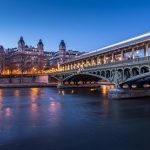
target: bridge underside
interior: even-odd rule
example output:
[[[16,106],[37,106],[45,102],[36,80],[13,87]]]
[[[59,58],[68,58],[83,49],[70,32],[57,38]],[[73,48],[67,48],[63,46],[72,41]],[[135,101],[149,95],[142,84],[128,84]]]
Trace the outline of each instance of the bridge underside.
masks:
[[[86,82],[97,82],[102,79],[99,78],[99,77],[88,75],[83,74],[85,75],[81,74],[78,74],[80,75],[75,75],[71,77],[64,80],[65,83],[65,81],[72,82],[81,82],[79,81]]]
[[[98,76],[94,74],[85,74],[79,73],[81,74],[70,74],[64,78],[58,81],[60,81],[59,83],[66,85],[66,84],[69,85],[69,84],[72,85],[97,85],[98,87],[98,84],[110,84],[112,83],[108,82],[108,80],[100,76]]]
[[[139,85],[150,84],[150,76],[148,73],[147,75],[135,78],[135,79],[128,80],[128,81],[121,84],[121,86],[126,84],[129,85],[134,85],[132,84]]]

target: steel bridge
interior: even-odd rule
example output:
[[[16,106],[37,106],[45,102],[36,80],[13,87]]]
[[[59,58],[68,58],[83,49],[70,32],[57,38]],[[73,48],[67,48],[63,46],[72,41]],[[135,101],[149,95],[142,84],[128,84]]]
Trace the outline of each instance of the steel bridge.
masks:
[[[96,82],[102,80],[112,83],[118,86],[122,86],[126,84],[130,86],[131,85],[135,84],[139,86],[143,85],[144,84],[148,84],[150,81],[150,33],[147,33],[124,41],[123,41],[106,47],[77,56],[71,60],[67,61],[66,62],[62,64],[58,64],[57,68],[50,70],[47,72],[51,78],[54,78],[63,84],[66,82],[69,84],[73,83],[76,84],[81,81],[85,84],[89,81],[92,82],[92,81]]]

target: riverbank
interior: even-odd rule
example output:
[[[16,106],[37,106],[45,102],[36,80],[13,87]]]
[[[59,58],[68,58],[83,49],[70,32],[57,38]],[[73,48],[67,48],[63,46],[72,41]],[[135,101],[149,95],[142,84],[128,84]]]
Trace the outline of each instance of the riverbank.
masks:
[[[0,84],[0,88],[26,88],[41,87],[57,87],[57,84],[45,83],[12,83],[8,84]]]
[[[94,88],[101,87],[103,85],[107,85],[109,86],[114,84],[92,84],[76,85],[59,85],[51,83],[41,83],[35,82],[37,83],[10,83],[0,84],[0,88],[24,88],[39,87],[56,87],[61,89],[74,88]]]
[[[79,85],[81,84],[77,85],[57,85],[57,88],[61,89],[74,88],[96,88],[100,87],[104,85],[106,85],[110,86],[114,84],[107,83],[105,84],[83,84]]]

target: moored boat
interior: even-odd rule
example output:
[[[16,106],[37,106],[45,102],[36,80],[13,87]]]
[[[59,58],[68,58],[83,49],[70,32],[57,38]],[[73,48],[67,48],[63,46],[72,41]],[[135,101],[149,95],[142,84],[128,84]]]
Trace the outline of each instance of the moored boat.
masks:
[[[140,89],[130,89],[126,88],[128,89],[119,88],[115,88],[110,90],[109,90],[108,94],[108,98],[111,99],[121,99],[134,98],[143,97],[150,96],[150,89],[144,89],[146,88]]]

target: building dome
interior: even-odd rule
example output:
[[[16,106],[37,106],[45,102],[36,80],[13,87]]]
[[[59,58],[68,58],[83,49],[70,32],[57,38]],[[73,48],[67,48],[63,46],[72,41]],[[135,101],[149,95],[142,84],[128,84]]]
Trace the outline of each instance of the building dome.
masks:
[[[25,43],[23,37],[21,36],[19,41],[18,42],[18,48],[22,50],[25,48]]]
[[[38,50],[42,52],[44,51],[44,45],[42,41],[42,39],[40,39],[37,45]]]
[[[42,43],[42,39],[40,39],[38,43],[38,45],[40,45],[44,46],[43,41]]]
[[[4,53],[4,48],[1,44],[0,47],[0,53]]]
[[[0,49],[4,49],[5,48],[1,45],[0,44]]]
[[[21,35],[19,42],[18,40],[18,44],[25,45],[25,43],[22,36]]]
[[[65,50],[66,49],[66,45],[64,41],[65,40],[61,40],[60,44],[59,45],[59,50]]]

